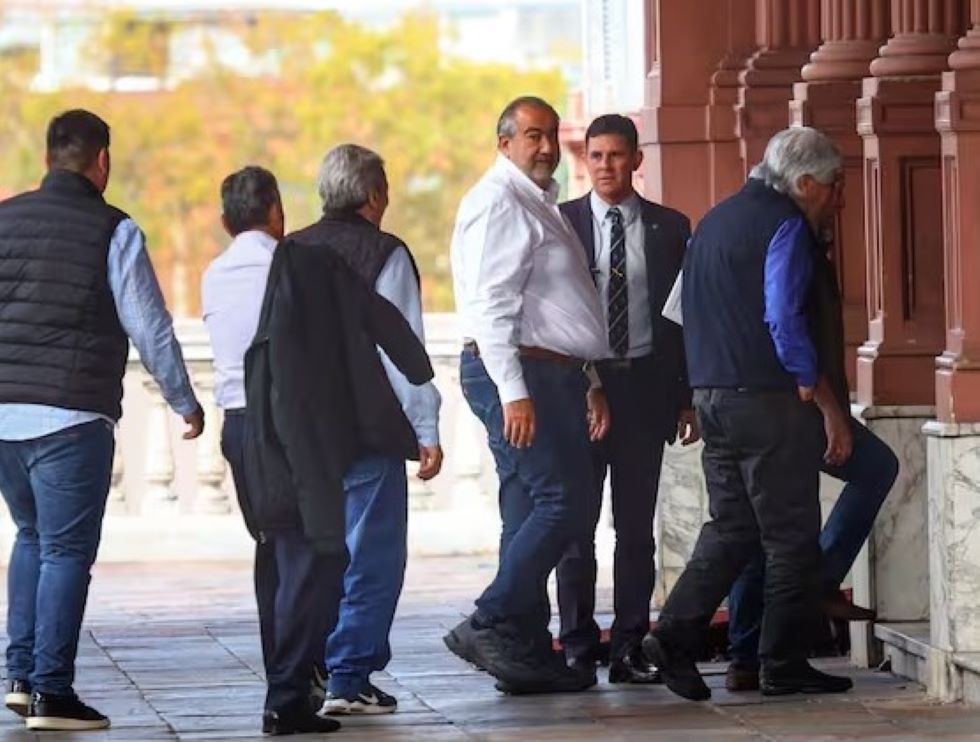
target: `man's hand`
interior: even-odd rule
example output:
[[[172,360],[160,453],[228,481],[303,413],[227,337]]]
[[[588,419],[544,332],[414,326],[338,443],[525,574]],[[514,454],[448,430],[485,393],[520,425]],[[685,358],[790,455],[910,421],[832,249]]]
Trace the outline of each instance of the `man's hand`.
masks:
[[[814,386],[797,386],[799,398],[804,402],[808,402],[813,401],[814,397]]]
[[[420,480],[427,481],[438,475],[441,469],[443,458],[443,452],[440,445],[430,446],[419,445],[419,469],[417,475]]]
[[[692,409],[688,408],[681,410],[678,417],[677,436],[682,446],[687,446],[697,442],[700,438],[695,411]]]
[[[533,443],[535,432],[535,413],[532,401],[527,397],[503,404],[503,415],[504,419],[503,434],[508,443],[516,448],[527,448]]]
[[[592,442],[596,442],[604,438],[609,431],[611,424],[611,415],[607,399],[601,387],[592,387],[587,393],[587,419],[589,427],[589,437]]]
[[[824,412],[824,424],[827,441],[827,448],[824,454],[824,459],[827,464],[833,466],[839,466],[845,463],[851,454],[853,446],[853,434],[847,419],[838,411],[834,411],[828,414]]]
[[[188,415],[183,416],[184,422],[191,427],[183,433],[182,438],[185,440],[191,440],[197,438],[202,434],[204,427],[204,411],[199,405],[196,410]]]

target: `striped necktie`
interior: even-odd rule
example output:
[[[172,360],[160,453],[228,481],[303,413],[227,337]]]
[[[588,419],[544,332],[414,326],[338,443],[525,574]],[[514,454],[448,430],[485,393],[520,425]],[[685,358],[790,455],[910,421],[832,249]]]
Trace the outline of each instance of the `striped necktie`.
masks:
[[[625,356],[629,348],[628,325],[628,291],[626,269],[625,235],[622,214],[618,207],[612,207],[606,214],[611,223],[610,236],[610,269],[607,296],[608,335],[610,347],[617,357]]]

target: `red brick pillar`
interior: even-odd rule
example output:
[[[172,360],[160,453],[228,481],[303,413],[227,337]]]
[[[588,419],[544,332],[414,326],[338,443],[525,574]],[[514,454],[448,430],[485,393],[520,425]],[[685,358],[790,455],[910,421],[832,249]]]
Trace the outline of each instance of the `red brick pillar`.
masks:
[[[708,3],[667,0],[646,0],[647,44],[646,48],[648,72],[644,107],[641,112],[640,135],[645,158],[643,169],[645,195],[653,200],[678,208],[696,222],[711,205],[710,153],[706,110],[710,77],[726,50],[727,24],[718,21],[728,15],[728,5],[740,0],[714,0]]]
[[[892,26],[894,34],[870,66],[871,76],[863,81],[863,96],[858,102],[858,130],[864,141],[865,201],[869,324],[867,341],[858,349],[857,372],[858,401],[865,405],[932,405],[935,398],[934,357],[942,351],[945,334],[940,139],[935,127],[934,101],[948,57],[965,28],[964,0],[892,0]]]
[[[790,103],[790,120],[793,125],[814,126],[831,136],[843,154],[845,178],[845,206],[838,219],[834,244],[834,259],[843,298],[848,377],[852,390],[856,385],[856,350],[867,338],[865,222],[863,190],[863,141],[858,133],[855,102],[861,95],[861,80],[869,75],[869,66],[889,34],[889,0],[823,0],[821,7],[822,44],[802,70],[803,81],[794,85],[794,98]]]
[[[980,270],[980,129],[980,0],[971,0],[972,27],[949,58],[950,71],[943,73],[941,90],[935,99],[935,124],[941,135],[943,204],[943,233],[945,248],[945,351],[936,359],[935,384],[937,417],[944,422],[980,422],[980,291],[976,285]]]
[[[737,109],[740,86],[739,79],[749,60],[756,50],[755,33],[755,0],[726,0],[727,49],[710,79],[709,100],[707,112],[711,175],[711,204],[716,203],[740,188],[744,182],[745,171],[742,159],[740,141],[737,134]]]
[[[750,59],[745,70],[740,77],[738,112],[738,126],[744,175],[750,167],[760,160],[765,147],[772,135],[790,124],[787,104],[793,97],[793,85],[801,79],[800,70],[820,41],[820,0],[756,0],[756,41],[759,48]]]

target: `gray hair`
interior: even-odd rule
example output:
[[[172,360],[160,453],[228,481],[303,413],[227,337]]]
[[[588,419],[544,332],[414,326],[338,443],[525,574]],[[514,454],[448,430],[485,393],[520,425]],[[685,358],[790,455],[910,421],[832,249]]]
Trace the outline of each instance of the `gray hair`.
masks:
[[[799,196],[798,180],[807,174],[822,184],[829,184],[833,182],[842,166],[842,159],[838,150],[829,137],[814,128],[799,126],[784,129],[773,136],[768,143],[762,161],[752,168],[749,177],[762,180],[776,191],[792,196]]]
[[[546,100],[536,96],[521,96],[511,101],[500,114],[497,124],[497,137],[512,137],[517,134],[516,117],[517,111],[524,107],[534,107],[548,111],[554,116],[556,120],[560,120],[558,113]]]
[[[319,168],[316,181],[317,190],[325,210],[340,211],[356,210],[365,205],[371,195],[382,191],[386,185],[386,178],[383,159],[374,151],[352,143],[348,143],[335,146],[324,157]]]

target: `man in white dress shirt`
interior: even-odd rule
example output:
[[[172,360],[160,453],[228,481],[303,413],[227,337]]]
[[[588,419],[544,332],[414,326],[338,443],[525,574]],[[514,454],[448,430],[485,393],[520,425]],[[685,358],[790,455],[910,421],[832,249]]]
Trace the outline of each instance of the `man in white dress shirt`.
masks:
[[[244,356],[256,332],[273,253],[284,232],[284,217],[277,182],[272,172],[252,165],[228,176],[221,186],[223,224],[233,239],[228,248],[209,265],[202,279],[202,308],[214,355],[216,404],[225,411],[220,447],[230,466],[245,524],[256,541],[254,580],[265,669],[268,683],[263,722],[264,733],[282,734],[295,732],[324,733],[339,729],[338,721],[316,717],[309,697],[311,672],[322,662],[324,635],[339,602],[343,564],[338,559],[318,554],[298,526],[292,529],[267,529],[253,517],[245,474],[246,400],[244,381]]]
[[[559,116],[546,101],[524,96],[508,104],[498,120],[498,156],[492,167],[461,201],[452,242],[452,263],[457,309],[465,340],[461,360],[461,385],[471,409],[486,427],[500,482],[499,503],[503,523],[498,574],[476,602],[476,611],[444,637],[449,650],[495,675],[498,689],[512,693],[579,691],[595,683],[595,673],[572,670],[551,647],[546,581],[568,544],[582,530],[593,476],[589,441],[604,436],[609,423],[604,396],[585,373],[586,362],[608,355],[605,322],[583,247],[557,207],[558,186],[552,177],[560,156],[558,141]]]

